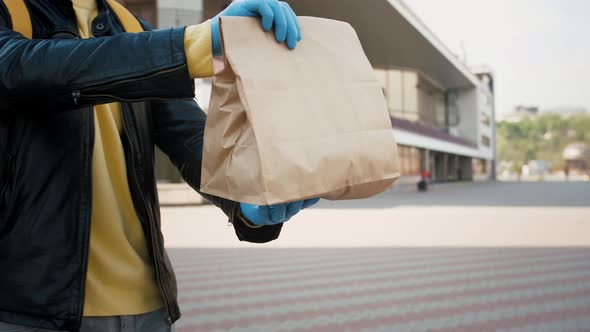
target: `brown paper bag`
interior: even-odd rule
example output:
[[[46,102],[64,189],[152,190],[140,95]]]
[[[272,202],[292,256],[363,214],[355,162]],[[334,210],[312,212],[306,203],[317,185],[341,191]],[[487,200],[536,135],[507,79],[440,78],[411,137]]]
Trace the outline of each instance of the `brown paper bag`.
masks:
[[[303,39],[292,52],[285,45],[277,43],[272,33],[264,33],[257,18],[222,18],[221,27],[226,67],[214,78],[205,135],[201,188],[203,192],[241,202],[262,205],[269,205],[316,197],[331,199],[354,199],[370,197],[387,189],[399,175],[397,149],[383,92],[354,30],[349,24],[333,20],[309,17],[300,17]]]

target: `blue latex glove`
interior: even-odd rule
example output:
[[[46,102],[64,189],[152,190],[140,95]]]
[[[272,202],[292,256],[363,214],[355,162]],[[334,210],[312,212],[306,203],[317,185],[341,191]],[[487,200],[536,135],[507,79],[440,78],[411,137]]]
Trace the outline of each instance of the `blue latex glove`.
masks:
[[[211,20],[213,56],[217,56],[222,54],[219,24],[219,16],[261,17],[262,21],[262,26],[265,31],[269,31],[274,27],[276,40],[281,43],[286,42],[289,49],[295,49],[297,42],[302,39],[299,23],[295,14],[291,8],[286,2],[275,0],[243,0],[234,2]]]
[[[264,226],[280,224],[287,221],[302,210],[318,203],[319,202],[319,198],[307,200],[269,206],[262,206],[240,203],[242,215],[248,219],[252,223],[259,226]]]

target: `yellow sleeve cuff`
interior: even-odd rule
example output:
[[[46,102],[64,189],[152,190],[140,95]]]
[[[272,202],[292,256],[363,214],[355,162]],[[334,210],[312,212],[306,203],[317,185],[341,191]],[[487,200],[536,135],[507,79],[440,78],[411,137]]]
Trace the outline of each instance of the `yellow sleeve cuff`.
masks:
[[[200,78],[213,76],[212,46],[211,33],[211,27],[210,20],[200,24],[187,27],[185,31],[184,44],[187,61],[187,64],[191,78]]]

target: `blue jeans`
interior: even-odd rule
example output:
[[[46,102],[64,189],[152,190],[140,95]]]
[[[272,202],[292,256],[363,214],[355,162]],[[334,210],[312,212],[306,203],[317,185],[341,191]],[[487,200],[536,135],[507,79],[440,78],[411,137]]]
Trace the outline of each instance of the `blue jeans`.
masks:
[[[174,326],[168,327],[165,323],[166,312],[164,308],[159,310],[139,315],[100,317],[83,317],[80,332],[175,332]],[[0,322],[0,332],[56,332],[52,330],[23,326]]]

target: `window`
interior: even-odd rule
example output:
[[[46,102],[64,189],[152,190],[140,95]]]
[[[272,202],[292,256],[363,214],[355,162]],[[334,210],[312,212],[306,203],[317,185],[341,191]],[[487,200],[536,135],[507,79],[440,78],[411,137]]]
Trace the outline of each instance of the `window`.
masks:
[[[445,96],[443,90],[425,76],[423,75],[419,75],[417,89],[419,121],[422,123],[435,128],[446,128],[446,123]]]
[[[418,76],[416,72],[404,70],[392,69],[375,69],[376,76],[383,87],[390,115],[412,121],[417,121],[419,117],[417,105],[417,92]]]
[[[490,120],[490,116],[484,113],[481,113],[481,120],[482,124],[487,125],[485,126],[490,126],[491,121]]]
[[[481,141],[484,146],[489,147],[490,145],[490,138],[488,136],[482,135],[481,137]]]

